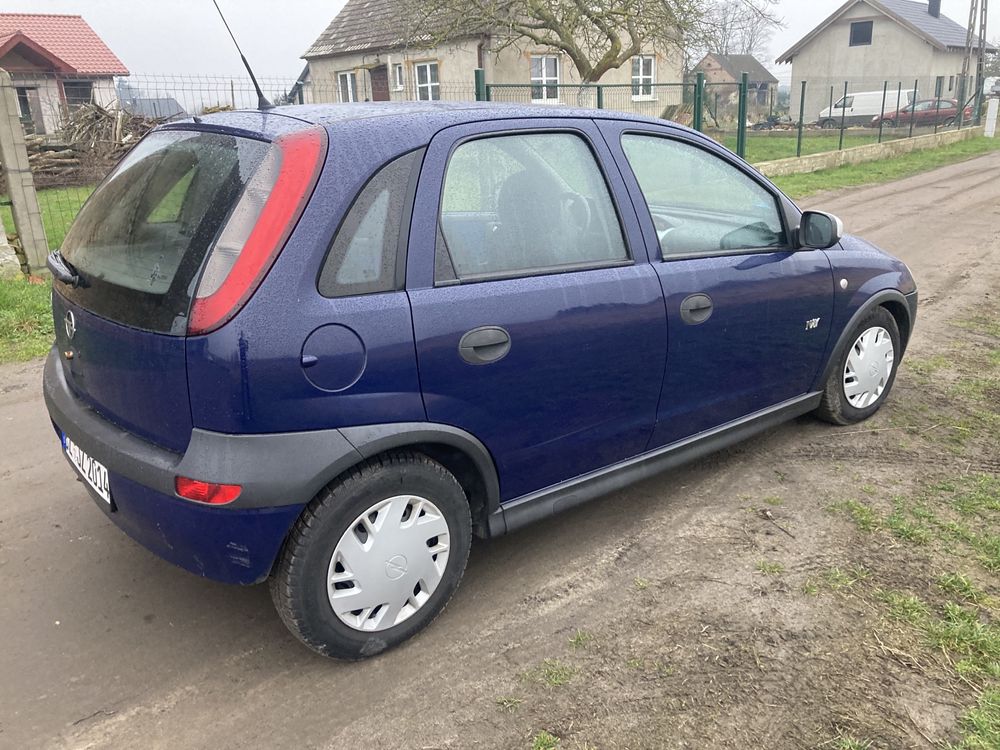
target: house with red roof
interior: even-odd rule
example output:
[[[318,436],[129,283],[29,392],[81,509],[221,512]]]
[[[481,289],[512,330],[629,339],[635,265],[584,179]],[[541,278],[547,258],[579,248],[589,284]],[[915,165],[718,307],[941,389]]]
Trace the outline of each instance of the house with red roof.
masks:
[[[106,105],[116,99],[114,76],[128,76],[128,69],[80,15],[19,13],[0,13],[0,67],[10,73],[15,86],[21,118],[27,130],[37,133],[53,132],[58,129],[63,118],[73,107],[90,102]]]

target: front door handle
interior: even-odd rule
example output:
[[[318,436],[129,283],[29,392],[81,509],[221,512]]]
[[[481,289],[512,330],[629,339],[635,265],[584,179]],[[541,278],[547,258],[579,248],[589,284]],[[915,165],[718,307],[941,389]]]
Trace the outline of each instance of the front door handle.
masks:
[[[503,328],[496,326],[484,326],[472,330],[463,335],[459,344],[459,353],[463,360],[470,364],[478,365],[492,363],[500,360],[509,352],[511,344],[509,333]]]
[[[687,324],[692,325],[698,325],[707,321],[711,316],[714,309],[714,305],[711,299],[707,294],[700,293],[690,295],[683,300],[680,306],[680,312],[682,320]]]

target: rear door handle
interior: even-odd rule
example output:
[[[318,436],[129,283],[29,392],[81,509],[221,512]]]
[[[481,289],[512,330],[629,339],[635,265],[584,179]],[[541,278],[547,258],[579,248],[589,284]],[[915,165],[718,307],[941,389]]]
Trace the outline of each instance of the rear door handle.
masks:
[[[680,306],[680,312],[682,320],[687,324],[692,325],[698,325],[707,321],[711,316],[714,309],[714,304],[711,299],[707,294],[700,293],[690,295],[683,300]]]
[[[509,333],[503,328],[496,326],[484,326],[472,330],[463,335],[459,344],[459,353],[463,360],[473,365],[487,364],[498,361],[504,357],[509,352],[511,344]]]

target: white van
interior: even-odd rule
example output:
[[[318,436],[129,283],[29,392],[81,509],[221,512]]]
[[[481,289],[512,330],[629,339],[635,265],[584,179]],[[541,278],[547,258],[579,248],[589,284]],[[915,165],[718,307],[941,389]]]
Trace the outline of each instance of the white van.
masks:
[[[835,102],[832,108],[828,107],[821,111],[818,118],[818,124],[824,128],[839,128],[843,120],[844,126],[869,125],[874,118],[882,114],[883,100],[883,90],[851,93]],[[885,93],[885,111],[889,113],[896,111],[898,89]],[[919,91],[915,98],[913,89],[903,91],[900,98],[900,109],[919,99]]]

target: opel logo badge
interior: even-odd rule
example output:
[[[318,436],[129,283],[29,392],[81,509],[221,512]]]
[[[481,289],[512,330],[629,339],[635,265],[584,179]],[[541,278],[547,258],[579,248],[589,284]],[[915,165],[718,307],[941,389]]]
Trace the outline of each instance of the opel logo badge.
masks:
[[[397,580],[407,573],[407,568],[408,560],[402,555],[395,555],[386,562],[386,574],[389,579],[393,580]]]
[[[72,311],[67,311],[64,320],[64,327],[68,338],[73,340],[76,330],[76,326],[75,317]]]

